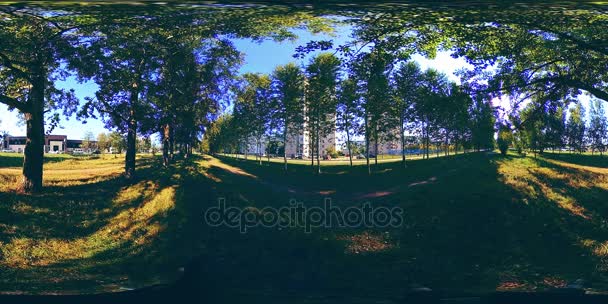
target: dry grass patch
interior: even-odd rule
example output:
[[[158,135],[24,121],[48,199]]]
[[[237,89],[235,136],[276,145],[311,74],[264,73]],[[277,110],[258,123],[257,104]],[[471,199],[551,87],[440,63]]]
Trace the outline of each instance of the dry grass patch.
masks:
[[[151,284],[175,275],[175,267],[165,274],[162,269],[174,263],[183,253],[172,255],[170,248],[176,239],[175,232],[187,218],[182,218],[184,206],[179,206],[177,202],[181,183],[187,176],[179,172],[184,170],[180,164],[171,169],[161,168],[158,162],[149,157],[138,157],[138,181],[132,183],[121,178],[124,159],[107,157],[96,159],[69,159],[45,165],[45,188],[42,193],[31,195],[16,192],[12,186],[4,184],[0,192],[3,203],[0,207],[0,267],[0,292],[57,293],[115,291],[126,284],[133,287]],[[18,168],[1,168],[8,175],[0,175],[2,179],[17,182],[20,172]]]

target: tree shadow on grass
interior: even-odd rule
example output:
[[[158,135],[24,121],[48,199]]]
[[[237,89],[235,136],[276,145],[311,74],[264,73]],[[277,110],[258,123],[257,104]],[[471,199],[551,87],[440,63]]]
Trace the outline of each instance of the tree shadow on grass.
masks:
[[[63,187],[48,187],[42,195],[24,195],[12,193],[1,193],[2,197],[10,200],[7,209],[8,215],[0,221],[6,224],[5,229],[14,229],[8,234],[3,232],[0,241],[4,243],[0,260],[6,269],[0,276],[2,291],[20,291],[28,293],[62,292],[73,293],[84,293],[108,291],[118,291],[121,286],[138,287],[159,282],[164,275],[175,279],[177,266],[192,256],[192,233],[197,230],[186,227],[190,223],[195,223],[189,210],[184,209],[182,198],[185,194],[179,185],[188,173],[186,162],[181,162],[174,168],[163,168],[158,162],[146,163],[140,162],[137,172],[138,180],[128,181],[116,176],[109,176],[107,180],[83,185]],[[48,212],[30,212],[24,215],[10,206],[20,201],[27,201],[27,206],[33,209],[47,208]],[[132,191],[127,196],[119,200],[125,191]]]
[[[25,194],[17,192],[0,192],[0,211],[0,222],[5,227],[0,235],[0,242],[16,237],[23,237],[33,239],[45,239],[51,237],[64,239],[75,238],[92,233],[108,223],[107,221],[126,209],[139,205],[144,197],[137,197],[126,204],[116,205],[114,200],[120,191],[133,185],[138,181],[127,181],[119,174],[111,174],[107,176],[81,179],[82,184],[71,186],[46,186],[43,192],[39,194]],[[142,176],[153,176],[154,172],[158,166],[152,166],[148,160],[138,162],[139,167],[137,175]],[[151,185],[144,185],[142,191],[148,190]]]
[[[0,168],[11,167],[22,167],[23,163],[23,154],[0,154]],[[57,163],[72,159],[71,157],[55,156],[50,157],[45,154],[44,161],[45,164],[53,163]]]
[[[405,213],[405,220],[401,229],[328,229],[309,236],[311,243],[300,240],[297,233],[289,234],[296,244],[306,244],[296,248],[304,257],[320,250],[323,261],[311,261],[304,258],[289,258],[289,250],[272,247],[275,242],[287,246],[287,240],[277,231],[274,236],[262,229],[258,233],[264,237],[249,233],[242,235],[234,232],[230,239],[223,232],[217,242],[232,247],[209,251],[230,254],[224,261],[247,260],[236,266],[206,266],[206,271],[213,269],[214,277],[229,276],[224,280],[235,281],[234,276],[255,274],[255,279],[225,284],[237,288],[263,288],[259,285],[280,286],[287,283],[321,289],[325,286],[338,286],[340,281],[353,290],[405,290],[410,283],[424,284],[436,289],[473,292],[516,289],[535,290],[558,287],[581,277],[603,285],[605,280],[593,275],[598,261],[590,256],[588,250],[577,245],[578,232],[573,233],[576,218],[552,204],[543,204],[544,198],[535,198],[529,205],[523,201],[532,199],[518,189],[504,183],[504,177],[498,169],[501,162],[526,158],[477,155],[457,156],[457,161],[448,159],[411,162],[407,170],[400,173],[396,164],[383,164],[385,168],[394,170],[372,177],[388,183],[407,183],[433,174],[438,177],[432,182],[404,188],[380,198],[367,199],[374,205],[401,206]],[[221,184],[232,185],[223,191],[234,193],[234,204],[245,205],[259,202],[256,198],[272,190],[248,177],[213,168],[209,171],[219,178]],[[343,248],[349,245],[335,236],[361,234],[363,230],[388,235],[393,248],[384,251],[359,254],[347,254]],[[271,169],[278,175],[282,168],[271,164],[264,168],[250,162],[222,159],[261,179]],[[276,206],[286,203],[288,197],[301,198],[297,192],[282,195],[283,202],[267,202]],[[360,204],[354,200],[337,199],[335,203],[344,207]],[[566,217],[565,227],[558,228],[558,223],[549,219]],[[281,275],[271,275],[261,269],[274,269],[276,263]],[[308,276],[304,282],[289,280],[292,275]],[[310,187],[317,187],[325,182],[310,178]],[[324,280],[314,269],[329,269]],[[247,252],[252,250],[263,251],[259,256],[251,257]],[[286,261],[297,266],[286,266],[276,261]],[[297,274],[299,265],[304,265],[302,274]],[[207,256],[202,260],[213,261],[217,258]],[[268,253],[259,247],[273,248]],[[319,242],[332,249],[323,249]],[[283,179],[289,179],[290,172]],[[242,188],[243,183],[251,184]],[[585,226],[584,231],[592,229]]]
[[[597,154],[591,155],[587,154],[565,153],[547,153],[542,153],[542,157],[549,159],[551,159],[584,166],[596,167],[601,168],[608,168],[608,155],[603,155]]]
[[[606,222],[606,208],[602,203],[608,199],[608,192],[604,189],[595,186],[583,187],[577,182],[584,180],[588,181],[598,178],[604,178],[599,174],[575,169],[555,164],[540,158],[528,158],[535,166],[525,168],[528,175],[524,174],[514,177],[505,176],[504,172],[499,178],[507,183],[514,191],[511,197],[523,207],[518,215],[512,217],[509,234],[515,242],[512,247],[516,249],[519,257],[527,257],[516,264],[525,265],[528,281],[539,280],[544,273],[547,282],[571,281],[582,278],[589,282],[587,286],[601,290],[608,290],[608,276],[601,270],[603,261],[594,254],[592,248],[587,248],[580,243],[585,239],[605,240],[608,233]],[[593,214],[592,218],[586,218],[583,213]],[[577,207],[583,207],[582,212]]]
[[[557,196],[568,203],[572,203],[573,207],[569,212],[578,215],[580,222],[585,224],[587,228],[601,228],[604,236],[608,235],[608,225],[606,222],[608,219],[608,205],[605,203],[608,199],[608,190],[604,187],[597,186],[608,181],[607,174],[590,171],[583,168],[568,167],[554,162],[540,158],[535,160],[541,168],[547,168],[551,171],[536,171],[532,173],[542,185],[552,185],[555,192],[554,198],[544,198],[551,201],[555,201]],[[581,210],[576,210],[578,206]]]
[[[470,153],[423,160],[407,161],[407,168],[403,168],[402,162],[386,162],[373,165],[373,174],[368,174],[366,165],[358,165],[351,167],[347,164],[327,166],[322,166],[322,174],[313,173],[313,169],[309,165],[297,164],[289,164],[287,173],[283,171],[283,164],[273,162],[269,163],[265,162],[261,165],[251,160],[236,159],[231,157],[219,157],[224,164],[240,168],[258,178],[255,180],[244,178],[254,184],[264,184],[271,190],[285,193],[287,192],[297,194],[298,198],[312,198],[322,196],[326,196],[338,199],[356,201],[368,198],[387,195],[391,193],[405,191],[409,187],[418,183],[432,182],[441,176],[455,174],[453,163],[458,163],[462,166],[470,165],[472,160],[488,158],[484,153]],[[217,173],[223,171],[218,167],[211,167],[210,172]]]
[[[408,187],[386,196],[361,200],[335,199],[340,207],[357,205],[367,200],[375,205],[400,206],[405,210],[403,226],[393,228],[371,227],[334,227],[313,229],[311,233],[305,233],[302,227],[282,228],[251,227],[243,234],[237,228],[209,226],[203,222],[204,210],[217,205],[218,198],[225,197],[227,204],[242,207],[285,206],[291,198],[320,202],[325,195],[310,196],[281,190],[257,181],[273,171],[267,168],[248,167],[246,162],[235,161],[235,165],[257,178],[212,166],[204,170],[195,163],[201,159],[185,162],[174,169],[160,169],[159,184],[174,186],[174,208],[131,224],[132,236],[89,256],[63,260],[53,264],[12,271],[22,284],[30,279],[41,289],[55,289],[57,284],[81,291],[115,290],[120,286],[138,287],[168,278],[191,257],[197,257],[189,270],[194,271],[196,279],[191,286],[205,299],[218,302],[259,301],[329,299],[340,302],[343,298],[397,299],[413,284],[422,284],[437,290],[481,292],[513,288],[532,290],[555,287],[581,277],[603,286],[604,278],[592,275],[597,262],[586,249],[576,245],[576,238],[591,227],[576,227],[576,218],[542,196],[533,198],[521,189],[507,183],[500,167],[515,159],[481,155],[466,155],[456,161],[410,163],[411,170],[401,174],[395,170],[374,176],[386,183],[405,183],[437,176],[434,182]],[[70,273],[53,285],[35,280],[63,271]],[[308,186],[313,189],[324,185],[311,178]],[[163,227],[154,234],[146,233],[156,226]],[[275,174],[283,174],[280,166]],[[565,217],[563,223],[554,219]]]

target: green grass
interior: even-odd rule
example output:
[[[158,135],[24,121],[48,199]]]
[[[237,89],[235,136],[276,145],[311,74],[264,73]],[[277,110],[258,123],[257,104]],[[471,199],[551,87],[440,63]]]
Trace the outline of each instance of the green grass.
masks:
[[[338,158],[330,160],[321,160],[320,162],[321,166],[326,166],[349,165],[349,158],[342,156]],[[402,159],[401,155],[390,155],[378,155],[378,163],[401,161]],[[288,158],[288,164],[305,165],[310,165],[311,161],[310,159],[292,159]],[[267,157],[262,157],[261,162],[265,163],[266,162],[283,163],[284,161],[283,157],[271,157],[269,161]],[[353,165],[365,165],[367,164],[365,159],[359,159],[353,158]],[[422,159],[422,155],[406,155],[406,161]],[[218,154],[222,156],[241,159],[245,160],[245,156],[241,154],[237,156],[230,154]],[[256,161],[260,161],[254,156],[249,155],[246,160]],[[370,162],[373,166],[375,162],[375,158],[370,158]],[[438,157],[436,154],[430,154],[430,158],[434,158]],[[439,157],[444,157],[443,152]],[[315,163],[316,165],[316,158]]]
[[[23,162],[23,153],[0,153],[0,168],[9,167],[18,167],[22,166]],[[74,158],[73,156],[66,154],[45,154],[44,158],[44,162],[46,163],[59,162],[68,159]]]
[[[321,175],[313,174],[310,166],[292,162],[286,174],[280,161],[260,164],[253,160],[202,157],[180,162],[172,169],[160,168],[159,159],[139,158],[139,179],[133,182],[121,180],[122,159],[70,159],[45,165],[45,194],[21,195],[6,185],[0,193],[0,269],[0,292],[93,292],[118,290],[120,286],[136,287],[174,280],[177,268],[194,256],[200,256],[206,285],[220,295],[248,298],[289,293],[308,296],[348,294],[355,297],[399,298],[410,284],[420,284],[443,290],[478,292],[498,290],[539,290],[557,287],[579,278],[587,280],[595,291],[608,291],[608,172],[604,158],[597,157],[547,153],[541,157],[473,153],[464,155],[410,161],[404,170],[399,162],[381,162],[368,177],[366,166],[325,165]],[[318,228],[307,234],[300,228],[251,228],[244,235],[234,228],[206,226],[202,222],[203,211],[214,205],[221,196],[228,205],[255,208],[287,206],[292,198],[309,206],[321,206],[327,196],[339,207],[358,206],[370,201],[374,206],[402,207],[405,212],[404,225],[398,228]],[[0,173],[18,174],[18,168],[4,168]]]

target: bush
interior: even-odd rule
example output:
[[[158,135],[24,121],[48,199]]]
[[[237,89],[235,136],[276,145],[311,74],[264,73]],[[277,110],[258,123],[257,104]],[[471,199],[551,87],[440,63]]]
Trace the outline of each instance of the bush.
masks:
[[[502,155],[506,155],[509,147],[510,147],[512,140],[513,135],[511,131],[508,127],[504,126],[502,126],[499,130],[497,140],[496,142],[500,151]]]
[[[509,147],[509,143],[506,140],[499,138],[498,137],[497,144],[501,154],[504,155],[506,155]]]
[[[328,155],[332,158],[337,158],[339,157],[339,153],[336,151],[335,147],[328,147],[326,151],[327,155]]]

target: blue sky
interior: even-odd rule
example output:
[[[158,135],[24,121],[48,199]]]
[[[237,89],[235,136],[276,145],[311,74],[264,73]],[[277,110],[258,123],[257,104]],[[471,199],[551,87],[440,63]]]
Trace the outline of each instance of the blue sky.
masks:
[[[302,30],[295,31],[300,37],[294,41],[275,42],[269,41],[258,43],[245,39],[238,39],[234,40],[236,47],[245,54],[245,62],[239,71],[244,72],[251,72],[270,73],[278,65],[295,62],[299,65],[305,65],[310,58],[296,59],[292,56],[297,46],[302,45],[311,40],[322,39],[332,39],[337,46],[349,40],[350,30],[346,25],[337,29],[335,35],[331,36],[326,34],[320,35],[314,35]],[[103,123],[100,119],[88,119],[86,124],[74,117],[62,118],[60,126],[51,133],[66,135],[72,139],[80,139],[86,131],[91,131],[95,136],[102,132],[108,132]],[[423,69],[434,68],[448,75],[451,80],[458,81],[453,72],[467,65],[463,59],[455,59],[450,57],[449,53],[440,52],[435,59],[431,60],[418,55],[413,56],[413,60],[417,61]],[[12,135],[25,135],[25,127],[18,124],[17,111],[8,112],[6,106],[0,103],[0,131],[7,131]],[[73,88],[77,96],[81,101],[88,96],[93,96],[98,87],[94,82],[79,83],[73,78],[66,79],[68,80],[57,83],[58,87],[69,89]]]

